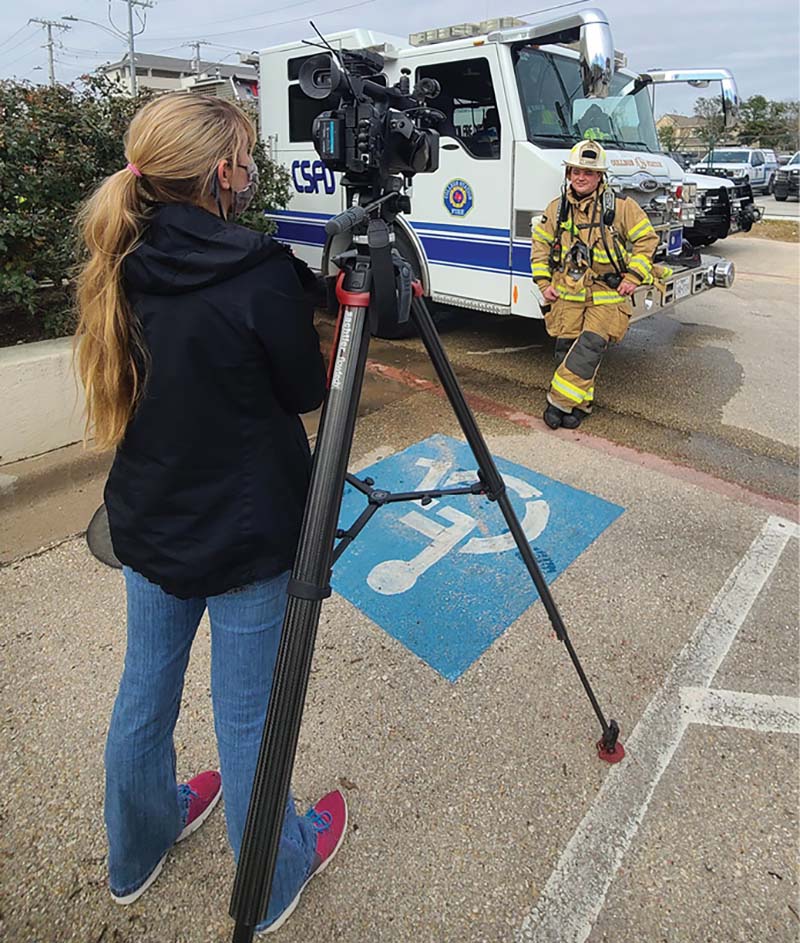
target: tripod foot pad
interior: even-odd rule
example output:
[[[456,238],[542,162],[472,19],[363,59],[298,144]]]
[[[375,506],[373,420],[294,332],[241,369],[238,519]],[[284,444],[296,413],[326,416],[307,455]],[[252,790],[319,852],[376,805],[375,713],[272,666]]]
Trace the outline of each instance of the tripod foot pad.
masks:
[[[602,739],[596,743],[599,758],[607,763],[614,764],[620,762],[625,756],[625,751],[621,742],[617,741],[611,750],[606,747]]]

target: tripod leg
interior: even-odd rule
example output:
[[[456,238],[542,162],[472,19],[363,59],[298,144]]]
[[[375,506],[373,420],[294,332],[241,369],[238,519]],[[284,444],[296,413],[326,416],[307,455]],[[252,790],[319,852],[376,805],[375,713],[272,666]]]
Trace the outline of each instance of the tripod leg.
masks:
[[[272,882],[323,597],[330,595],[329,582],[333,544],[369,344],[369,332],[365,327],[366,307],[345,307],[329,391],[321,418],[306,509],[288,593],[288,599],[274,677],[229,911],[236,921],[233,943],[251,943],[255,926],[264,918]]]
[[[570,640],[562,619],[549,588],[543,576],[506,491],[504,482],[497,469],[493,458],[465,399],[443,347],[430,314],[422,298],[415,296],[412,302],[412,314],[424,344],[463,432],[477,461],[481,477],[488,488],[488,495],[497,502],[532,579],[538,591],[557,636],[564,644],[603,730],[603,736],[597,747],[601,757],[611,762],[621,759],[623,748],[617,741],[619,730],[616,721],[607,722]]]

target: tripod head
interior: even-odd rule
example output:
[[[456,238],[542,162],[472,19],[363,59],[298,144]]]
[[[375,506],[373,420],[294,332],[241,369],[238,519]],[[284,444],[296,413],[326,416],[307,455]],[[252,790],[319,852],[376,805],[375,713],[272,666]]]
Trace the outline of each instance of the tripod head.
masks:
[[[393,336],[398,327],[408,323],[414,287],[412,266],[394,247],[394,222],[398,214],[411,208],[408,196],[400,191],[392,190],[373,201],[363,204],[357,200],[344,212],[328,220],[325,226],[327,239],[324,254],[329,263],[327,274],[331,275],[330,264],[337,268],[336,297],[340,305],[359,305],[368,307],[370,332],[378,336]]]

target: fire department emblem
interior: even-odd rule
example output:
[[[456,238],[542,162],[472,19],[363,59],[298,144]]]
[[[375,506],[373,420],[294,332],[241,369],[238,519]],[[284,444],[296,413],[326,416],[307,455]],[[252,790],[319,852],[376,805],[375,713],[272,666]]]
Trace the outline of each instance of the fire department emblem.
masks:
[[[470,211],[473,205],[473,192],[471,186],[465,181],[461,179],[453,179],[445,187],[443,198],[444,204],[449,213],[454,216],[463,217]]]

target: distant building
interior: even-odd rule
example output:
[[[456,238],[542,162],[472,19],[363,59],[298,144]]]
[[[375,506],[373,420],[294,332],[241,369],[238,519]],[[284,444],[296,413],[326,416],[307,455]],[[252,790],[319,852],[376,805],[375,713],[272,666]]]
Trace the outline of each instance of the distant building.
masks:
[[[192,90],[195,85],[203,84],[203,92],[242,101],[257,101],[258,87],[258,75],[255,67],[245,63],[228,64],[200,61],[198,73],[196,60],[141,53],[135,53],[135,67],[138,87],[166,91]],[[130,80],[129,58],[127,54],[118,61],[101,65],[97,71],[113,80],[119,80],[126,89]]]
[[[678,152],[685,151],[690,152],[705,151],[706,145],[702,138],[702,133],[705,126],[705,119],[695,115],[689,116],[678,114],[665,114],[657,120],[656,125],[659,132],[666,127],[670,127],[674,129],[673,143],[671,149]]]
[[[191,93],[197,93],[219,97],[249,105],[257,112],[258,108],[258,79],[248,68],[246,76],[238,73],[225,77],[216,74],[196,76],[182,79],[182,88]]]

